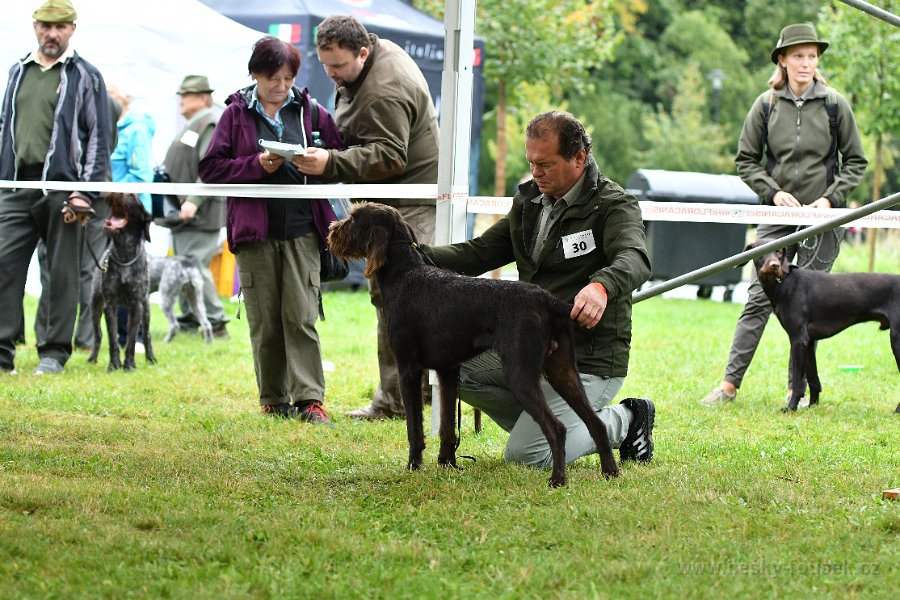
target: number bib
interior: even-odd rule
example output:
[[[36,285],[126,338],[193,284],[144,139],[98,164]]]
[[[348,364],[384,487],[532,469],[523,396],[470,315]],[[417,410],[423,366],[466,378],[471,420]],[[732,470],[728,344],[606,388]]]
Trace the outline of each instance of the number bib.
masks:
[[[588,230],[564,236],[561,238],[565,258],[569,259],[585,255],[593,251],[596,247],[596,245],[592,230]]]

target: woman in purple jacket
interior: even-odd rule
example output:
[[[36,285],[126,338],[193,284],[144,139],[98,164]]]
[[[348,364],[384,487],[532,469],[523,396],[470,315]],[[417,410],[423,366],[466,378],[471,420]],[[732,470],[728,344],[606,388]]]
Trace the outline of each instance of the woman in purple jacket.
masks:
[[[246,307],[260,401],[264,414],[300,419],[317,424],[331,424],[323,407],[325,384],[316,323],[320,282],[319,250],[324,247],[329,223],[337,219],[327,199],[227,198],[227,236],[230,249],[236,256],[239,280]],[[198,173],[205,183],[242,183],[289,184],[320,183],[301,174],[293,163],[262,148],[261,140],[344,149],[344,144],[330,114],[311,99],[308,92],[292,85],[302,61],[296,47],[268,35],[255,43],[247,69],[256,83],[229,96]],[[319,112],[313,119],[311,109]]]

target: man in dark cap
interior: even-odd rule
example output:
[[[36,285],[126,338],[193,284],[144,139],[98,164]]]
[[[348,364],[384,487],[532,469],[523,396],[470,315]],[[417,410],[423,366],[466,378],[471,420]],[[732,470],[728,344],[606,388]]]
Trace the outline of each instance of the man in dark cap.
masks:
[[[33,13],[38,48],[12,66],[0,116],[0,179],[24,181],[107,181],[109,176],[110,109],[102,74],[68,45],[75,30],[76,11],[69,0],[49,0]],[[49,270],[49,309],[46,319],[46,337],[38,343],[39,362],[34,374],[60,373],[71,354],[78,300],[84,224],[90,216],[95,195],[87,192],[48,191],[16,188],[0,190],[0,304],[4,309],[0,314],[0,373],[14,373],[15,341],[22,317],[22,303],[29,264],[39,239],[46,245]]]
[[[181,210],[175,219],[159,219],[157,223],[171,228],[173,254],[186,257],[197,265],[204,277],[203,297],[207,315],[215,337],[225,339],[229,337],[226,326],[227,319],[209,268],[210,263],[219,250],[219,233],[225,222],[226,203],[224,197],[190,195],[177,197]],[[198,175],[198,162],[204,155],[222,111],[213,104],[212,91],[207,76],[197,75],[187,75],[184,79],[179,90],[181,114],[188,120],[169,148],[163,164],[172,182],[189,183],[200,182]],[[192,314],[186,302],[182,302],[183,315],[178,317],[182,329],[197,331],[199,324],[197,318]]]

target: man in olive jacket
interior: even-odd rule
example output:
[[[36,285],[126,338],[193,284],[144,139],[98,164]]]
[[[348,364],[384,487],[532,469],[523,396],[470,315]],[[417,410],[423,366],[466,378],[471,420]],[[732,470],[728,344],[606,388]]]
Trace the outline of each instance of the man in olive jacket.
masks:
[[[331,15],[318,25],[316,42],[318,58],[336,85],[334,119],[348,150],[310,148],[302,161],[301,172],[347,183],[436,183],[438,171],[438,128],[436,113],[427,83],[421,71],[409,55],[397,45],[367,32],[362,23],[350,16]],[[405,412],[399,390],[399,374],[389,345],[380,289],[372,278],[369,285],[371,300],[376,309],[378,324],[378,354],[380,382],[370,405],[346,414],[355,418],[374,419],[405,416]],[[434,238],[436,211],[434,199],[392,199],[378,201],[397,208],[422,243],[431,243]]]
[[[655,408],[650,400],[630,398],[608,408],[627,376],[631,336],[632,292],[651,276],[640,209],[636,199],[602,174],[590,153],[591,141],[582,124],[569,113],[554,111],[535,116],[526,130],[526,153],[533,179],[520,185],[508,214],[475,239],[446,246],[422,248],[435,265],[474,277],[515,261],[520,280],[537,284],[565,302],[572,303],[578,369],[590,402],[606,426],[613,447],[619,447],[622,460],[649,461],[653,454],[652,433]],[[542,431],[512,396],[503,376],[498,355],[489,351],[462,364],[459,399],[482,410],[511,434],[505,452],[505,460],[541,467],[550,466],[551,452]],[[541,387],[555,416],[566,425],[566,463],[597,451],[584,423],[545,380]]]

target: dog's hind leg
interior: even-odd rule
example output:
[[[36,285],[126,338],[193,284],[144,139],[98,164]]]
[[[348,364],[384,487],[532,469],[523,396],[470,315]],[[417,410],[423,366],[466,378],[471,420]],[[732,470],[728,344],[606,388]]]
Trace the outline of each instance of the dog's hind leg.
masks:
[[[614,456],[606,427],[594,411],[587,397],[575,366],[573,353],[569,356],[572,347],[570,339],[566,341],[558,340],[559,346],[557,350],[551,353],[545,358],[544,371],[548,381],[553,388],[567,403],[572,409],[584,422],[597,448],[597,452],[600,458],[602,472],[607,478],[619,476],[619,470]]]
[[[425,443],[423,427],[423,403],[421,386],[422,382],[422,369],[413,367],[398,360],[401,398],[405,406],[409,451],[408,469],[417,470],[422,466]]]
[[[150,328],[150,309],[149,296],[145,294],[143,302],[142,326],[145,351],[145,357],[146,361],[152,364],[158,363],[153,350]]]
[[[159,284],[160,305],[168,324],[168,330],[166,335],[163,340],[164,343],[168,343],[174,338],[178,331],[178,323],[174,313],[174,306],[178,295],[178,291],[172,289],[173,286],[164,273]]]
[[[549,408],[540,386],[541,365],[543,348],[535,348],[529,347],[531,340],[524,336],[525,343],[517,344],[511,348],[504,348],[503,352],[497,351],[500,355],[504,376],[514,396],[524,409],[534,420],[544,434],[551,452],[552,470],[549,482],[552,487],[560,487],[566,484],[565,459],[565,450],[566,428],[555,416]]]
[[[202,276],[198,270],[194,269],[190,276],[190,284],[184,286],[182,291],[186,296],[192,311],[199,323],[201,332],[205,341],[210,344],[213,340],[212,327],[208,319],[203,294],[203,281]]]
[[[439,430],[440,444],[438,459],[438,464],[444,466],[457,467],[455,452],[457,448],[456,421],[455,408],[457,401],[460,369],[458,365],[454,368],[443,370],[437,372],[440,385],[440,426]]]

